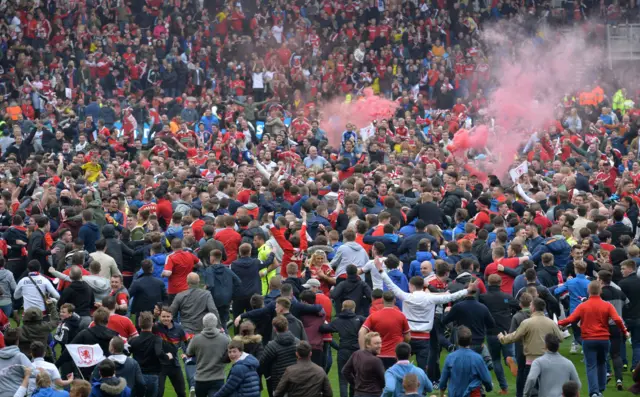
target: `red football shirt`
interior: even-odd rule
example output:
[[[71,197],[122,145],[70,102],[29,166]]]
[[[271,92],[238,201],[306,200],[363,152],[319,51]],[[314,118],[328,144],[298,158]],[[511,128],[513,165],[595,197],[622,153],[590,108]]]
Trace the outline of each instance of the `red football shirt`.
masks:
[[[187,275],[192,272],[194,267],[200,260],[192,253],[187,251],[176,251],[168,256],[167,261],[165,266],[165,270],[173,272],[172,273],[168,280],[168,294],[177,294],[188,289],[187,279]]]
[[[116,314],[111,314],[108,321],[107,328],[112,330],[118,333],[120,337],[125,339],[129,339],[138,335],[138,332],[132,322],[128,317]],[[96,324],[92,321],[89,327],[92,327]]]
[[[363,325],[368,331],[380,333],[382,341],[382,348],[379,357],[396,357],[395,352],[396,345],[404,341],[404,335],[409,333],[410,330],[406,316],[398,310],[393,307],[386,307],[372,314],[368,317]]]
[[[503,272],[499,272],[497,268],[499,264],[503,265],[506,268],[515,268],[519,266],[520,262],[519,258],[504,258],[499,260],[488,265],[485,270],[485,280],[488,280],[488,277],[493,274],[497,274],[501,277],[502,281],[501,286],[501,291],[508,294],[512,294],[514,278],[508,275]]]

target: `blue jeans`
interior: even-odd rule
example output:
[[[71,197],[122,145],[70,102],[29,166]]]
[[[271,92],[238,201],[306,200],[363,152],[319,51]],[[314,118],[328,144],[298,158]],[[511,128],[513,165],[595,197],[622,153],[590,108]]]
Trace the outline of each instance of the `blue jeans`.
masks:
[[[625,320],[625,324],[627,328],[631,335],[632,353],[632,357],[631,370],[635,369],[638,364],[640,360],[640,320],[630,319]]]
[[[589,395],[596,393],[599,393],[605,390],[607,377],[606,365],[606,361],[610,346],[609,340],[583,340],[582,345],[587,375]]]
[[[143,378],[145,382],[145,397],[156,397],[158,393],[158,375],[148,374],[142,374]]]
[[[196,363],[196,357],[192,357],[184,360],[184,365],[186,378],[189,388],[194,387],[195,387],[195,383]]]
[[[493,363],[495,374],[500,386],[501,390],[508,390],[508,384],[505,375],[504,369],[501,360],[501,356],[505,359],[508,357],[514,357],[514,345],[512,344],[502,345],[496,335],[487,335],[487,342],[490,355]]]
[[[0,308],[8,318],[12,318],[11,317],[13,310],[13,305],[11,302],[10,304],[2,306],[0,306]]]
[[[412,353],[416,356],[417,367],[421,369],[426,372],[429,358],[430,345],[430,341],[426,339],[411,339],[410,344]]]

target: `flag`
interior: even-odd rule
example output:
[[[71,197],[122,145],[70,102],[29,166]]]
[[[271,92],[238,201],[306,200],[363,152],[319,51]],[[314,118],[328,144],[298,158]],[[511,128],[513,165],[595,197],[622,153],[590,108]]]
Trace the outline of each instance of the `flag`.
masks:
[[[105,357],[101,348],[98,344],[90,345],[71,344],[67,344],[66,347],[73,360],[77,367],[82,368],[87,367],[91,367],[96,365],[105,359]]]

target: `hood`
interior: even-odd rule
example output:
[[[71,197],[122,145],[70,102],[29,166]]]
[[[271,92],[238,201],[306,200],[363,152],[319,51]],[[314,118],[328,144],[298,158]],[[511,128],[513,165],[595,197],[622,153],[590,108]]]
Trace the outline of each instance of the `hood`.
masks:
[[[116,230],[114,226],[110,224],[108,224],[104,226],[102,230],[102,234],[105,239],[110,238],[114,238],[116,234]]]
[[[350,311],[343,311],[338,314],[339,319],[340,318],[345,319],[351,319],[356,317],[356,315],[354,312]]]
[[[388,239],[391,243],[397,243],[399,240],[399,236],[395,234],[384,234],[384,237]]]
[[[85,224],[82,226],[88,228],[93,232],[97,234],[98,232],[99,234],[99,228],[96,223],[90,222],[89,222]],[[107,226],[106,224],[105,227]]]
[[[357,252],[362,251],[364,250],[361,245],[355,242],[347,242],[342,245],[342,246],[350,248],[352,250]]]
[[[415,367],[410,363],[407,364],[403,363],[396,363],[388,369],[388,372],[395,376],[397,380],[398,379],[402,380],[404,377],[406,375],[413,372]]]
[[[108,359],[118,364],[122,365],[126,362],[127,356],[123,354],[115,354],[109,356]]]
[[[257,371],[257,370],[259,366],[259,362],[253,355],[247,354],[245,353],[241,359],[234,364],[235,365],[242,365],[246,367],[250,371]]]
[[[208,339],[213,339],[220,336],[221,334],[221,332],[216,328],[206,328],[202,330],[201,334]]]
[[[95,325],[95,326],[87,329],[88,332],[92,334],[95,339],[96,337],[98,343],[103,342],[108,344],[113,337],[118,335],[117,332],[100,325]]]
[[[8,360],[11,359],[21,352],[18,346],[8,346],[1,349],[0,350],[0,359],[4,360]]]
[[[247,344],[257,344],[262,342],[262,336],[260,335],[249,335],[245,336],[239,335],[235,335],[237,336],[234,336],[233,340],[242,342],[246,345]]]
[[[112,377],[110,378],[102,379],[94,384],[95,385],[97,384],[102,392],[108,395],[118,396],[124,391],[127,386],[126,384],[126,380],[122,378],[118,377]]]
[[[373,208],[376,204],[371,198],[367,196],[363,196],[360,200],[360,203],[365,207],[369,208]]]
[[[464,193],[461,188],[457,188],[452,192],[446,192],[445,196],[448,195],[458,196],[460,199],[464,198]]]
[[[324,217],[318,215],[314,215],[311,219],[308,226],[316,228],[320,225],[330,226],[330,224],[329,220]]]
[[[26,323],[32,323],[39,322],[43,320],[43,315],[42,311],[38,308],[34,307],[31,307],[25,311],[23,317],[23,321]]]
[[[81,320],[80,316],[76,313],[73,313],[73,315],[65,320],[64,321],[67,325],[72,327],[78,328],[80,324]]]
[[[423,251],[420,251],[416,252],[416,260],[420,262],[425,261],[429,261],[433,259],[433,255],[429,252]]]
[[[553,266],[543,266],[541,270],[542,271],[546,272],[553,277],[556,278],[559,270],[555,265],[551,265]]]
[[[243,208],[244,208],[248,210],[253,210],[258,208],[258,205],[250,202],[250,203],[244,205]]]
[[[89,276],[84,276],[83,279],[91,288],[94,291],[99,293],[108,291],[111,289],[109,280],[98,275],[93,275]]]
[[[295,345],[297,340],[294,336],[290,331],[285,331],[287,332],[277,334],[274,339],[277,343],[283,346],[288,346]]]

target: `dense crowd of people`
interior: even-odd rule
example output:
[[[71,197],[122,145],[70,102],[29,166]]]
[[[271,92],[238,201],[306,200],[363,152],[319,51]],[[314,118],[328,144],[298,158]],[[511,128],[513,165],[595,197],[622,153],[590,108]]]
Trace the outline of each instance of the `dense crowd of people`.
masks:
[[[462,126],[491,124],[487,112],[490,95],[502,82],[494,62],[517,48],[519,39],[495,49],[482,38],[484,27],[498,21],[513,21],[519,36],[542,44],[563,37],[538,33],[553,24],[583,24],[595,46],[601,38],[601,25],[638,18],[634,1],[567,2],[558,10],[545,3],[505,1],[271,1],[101,0],[32,2],[5,0],[0,2],[0,326],[0,397],[162,397],[173,390],[178,397],[339,396],[376,397],[424,396],[477,397],[495,389],[500,395],[559,397],[601,397],[606,388],[640,393],[640,250],[638,240],[640,165],[638,92],[629,91],[606,70],[598,70],[591,85],[557,100],[557,114],[520,145],[514,167],[527,160],[524,171],[512,178],[492,172],[501,148],[474,148],[454,156],[449,145]],[[371,119],[371,127],[326,124],[325,104],[363,100],[365,91],[397,102],[393,117]],[[559,353],[564,338],[571,338],[570,354],[583,353],[587,385],[582,385],[574,363]],[[339,382],[332,384],[327,374],[336,365]],[[510,385],[504,371],[511,371],[517,383]]]

